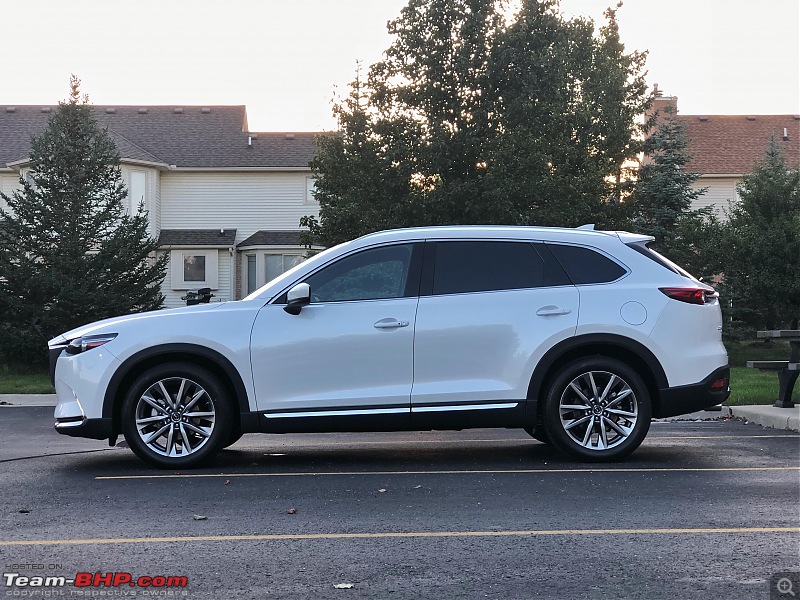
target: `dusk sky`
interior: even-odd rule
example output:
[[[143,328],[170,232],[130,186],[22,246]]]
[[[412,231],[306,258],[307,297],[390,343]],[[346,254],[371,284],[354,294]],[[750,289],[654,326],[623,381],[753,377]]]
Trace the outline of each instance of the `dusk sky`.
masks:
[[[232,0],[222,3],[181,0],[140,0],[134,3],[103,0],[29,0],[18,17],[4,19],[0,50],[6,58],[0,91],[0,104],[53,104],[67,96],[70,72],[81,78],[93,104],[170,105],[246,104],[251,131],[315,131],[335,128],[329,104],[336,88],[343,92],[354,74],[357,59],[368,65],[378,60],[391,41],[384,25],[399,14],[406,0]],[[628,50],[649,50],[647,81],[678,97],[681,114],[800,114],[800,2],[796,0],[763,0],[756,2],[721,0],[627,0],[619,13],[621,36]],[[609,0],[561,0],[564,14],[589,16],[600,22]]]

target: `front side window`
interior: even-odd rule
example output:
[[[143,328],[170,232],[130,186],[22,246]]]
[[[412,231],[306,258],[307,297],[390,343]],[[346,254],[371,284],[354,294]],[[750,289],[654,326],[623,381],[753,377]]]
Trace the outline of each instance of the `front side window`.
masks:
[[[531,288],[542,287],[544,278],[544,266],[542,260],[532,244],[527,242],[479,241],[455,241],[436,243],[436,257],[432,292],[435,295]]]
[[[312,302],[327,302],[399,298],[405,296],[413,245],[408,243],[365,250],[344,258],[310,276],[305,282],[311,286]]]

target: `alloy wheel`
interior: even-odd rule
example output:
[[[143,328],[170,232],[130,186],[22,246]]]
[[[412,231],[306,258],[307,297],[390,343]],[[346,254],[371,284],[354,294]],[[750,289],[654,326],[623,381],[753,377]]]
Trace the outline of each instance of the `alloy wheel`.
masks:
[[[141,440],[152,452],[165,457],[184,457],[195,453],[205,446],[211,436],[216,423],[216,413],[213,400],[203,387],[191,379],[180,377],[171,377],[157,380],[145,390],[137,401],[135,412],[135,420],[136,430]]]
[[[559,415],[561,424],[565,432],[576,444],[590,451],[599,451],[611,449],[623,443],[634,431],[639,415],[637,399],[630,385],[619,375],[605,371],[587,371],[574,378],[566,387],[561,395],[559,405]]]

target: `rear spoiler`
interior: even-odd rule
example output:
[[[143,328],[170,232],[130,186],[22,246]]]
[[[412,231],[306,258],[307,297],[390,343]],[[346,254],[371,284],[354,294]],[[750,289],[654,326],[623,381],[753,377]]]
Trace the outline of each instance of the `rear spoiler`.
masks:
[[[653,242],[656,239],[652,236],[631,233],[623,231],[601,231],[595,230],[595,224],[586,224],[575,228],[578,230],[597,231],[597,233],[602,233],[608,235],[616,235],[624,244],[647,243]]]

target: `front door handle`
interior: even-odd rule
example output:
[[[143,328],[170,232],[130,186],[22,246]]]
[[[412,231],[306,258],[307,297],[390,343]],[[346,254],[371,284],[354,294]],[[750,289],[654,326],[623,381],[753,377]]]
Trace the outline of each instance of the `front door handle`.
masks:
[[[373,326],[378,329],[393,329],[397,328],[406,327],[409,325],[409,321],[399,321],[396,319],[391,318],[388,318],[377,321]]]
[[[553,305],[549,305],[540,308],[536,313],[539,316],[553,316],[566,315],[571,313],[571,310],[567,308],[561,308],[557,306]]]

